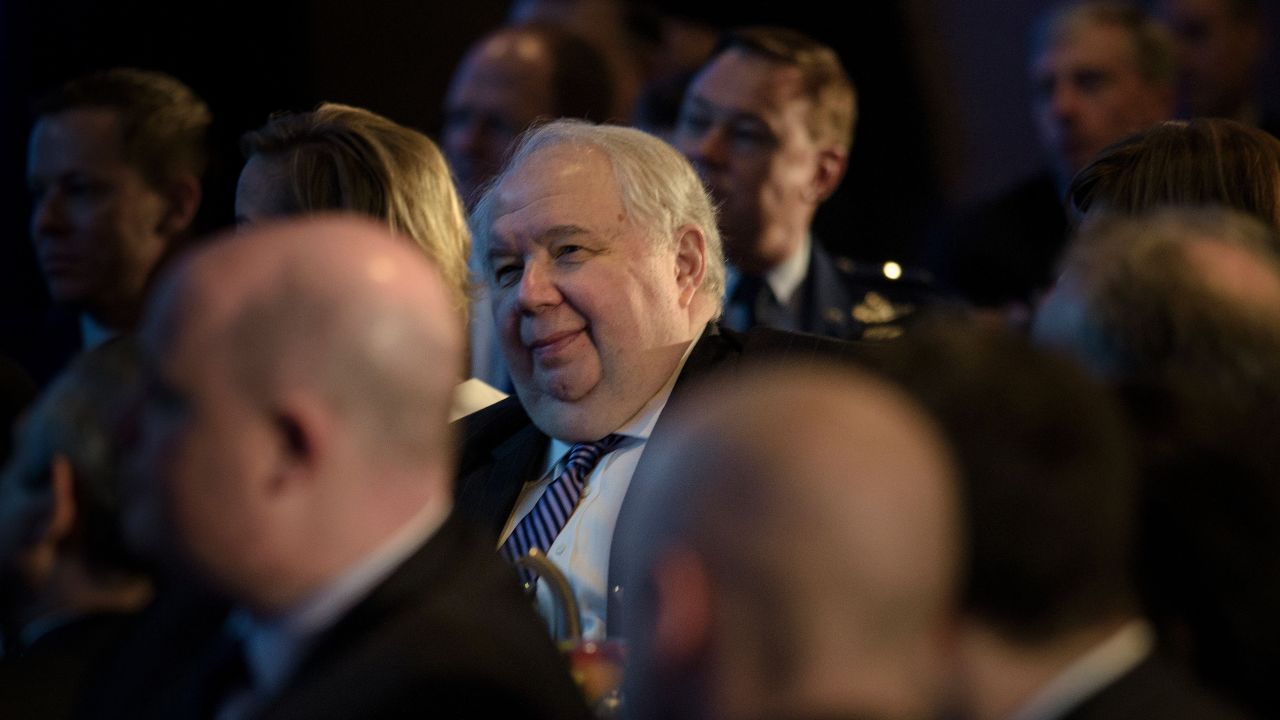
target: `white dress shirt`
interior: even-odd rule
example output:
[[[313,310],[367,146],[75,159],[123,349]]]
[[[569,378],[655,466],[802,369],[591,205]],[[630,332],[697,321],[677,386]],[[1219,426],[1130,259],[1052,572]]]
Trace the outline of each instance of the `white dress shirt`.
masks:
[[[613,433],[626,436],[616,449],[604,455],[587,479],[577,506],[548,550],[547,557],[566,577],[579,605],[584,640],[601,640],[605,637],[609,561],[614,529],[623,500],[654,425],[667,403],[672,389],[696,341],[686,348],[678,365],[665,384],[641,410]],[[572,444],[552,438],[544,471],[539,480],[525,484],[498,542],[499,549],[518,524],[534,507],[552,480],[559,475]],[[540,612],[557,638],[563,638],[566,632],[548,583],[538,582],[537,601]]]
[[[1106,640],[1080,657],[1042,689],[1026,704],[1010,716],[1009,720],[1052,720],[1061,717],[1081,703],[1092,697],[1130,671],[1150,655],[1153,645],[1153,633],[1146,621],[1137,620],[1127,623]]]

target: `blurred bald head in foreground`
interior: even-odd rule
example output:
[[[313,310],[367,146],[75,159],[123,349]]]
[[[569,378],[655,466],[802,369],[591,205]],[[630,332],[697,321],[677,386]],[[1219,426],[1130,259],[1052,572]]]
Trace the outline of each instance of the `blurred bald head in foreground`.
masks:
[[[453,452],[447,417],[462,358],[462,326],[447,282],[419,249],[368,218],[318,215],[274,224],[265,223],[208,244],[165,277],[145,316],[142,337],[148,384],[142,420],[143,477],[131,524],[142,533],[168,530],[188,566],[232,603],[222,638],[207,642],[206,656],[232,655],[218,646],[240,646],[249,674],[238,685],[219,679],[217,662],[193,663],[188,674],[205,692],[157,692],[152,710],[126,713],[129,717],[397,717],[410,708],[430,707],[447,716],[566,718],[586,718],[586,709],[548,635],[489,541],[451,515]]]
[[[451,454],[445,422],[461,355],[461,330],[441,278],[416,249],[367,221],[333,216],[261,227],[211,244],[167,277],[146,317],[142,337],[153,375],[144,414],[145,463],[152,477],[147,489],[160,495],[190,561],[218,587],[255,610],[286,608],[329,580],[412,521],[435,525],[450,511],[449,471]],[[153,516],[138,524],[156,527]]]
[[[911,718],[931,716],[958,565],[959,515],[951,456],[929,417],[895,389],[851,371],[820,368],[759,370],[733,386],[709,385],[682,407],[676,432],[655,443],[644,503],[623,535],[628,594],[623,602],[624,628],[631,647],[627,701],[637,717],[808,717]]]

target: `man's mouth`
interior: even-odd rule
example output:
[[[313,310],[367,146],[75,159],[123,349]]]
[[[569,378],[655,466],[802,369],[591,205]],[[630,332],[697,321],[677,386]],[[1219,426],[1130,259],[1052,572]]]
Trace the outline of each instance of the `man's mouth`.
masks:
[[[541,361],[551,360],[562,351],[566,349],[572,344],[585,332],[585,328],[562,331],[539,337],[526,344],[535,359]]]

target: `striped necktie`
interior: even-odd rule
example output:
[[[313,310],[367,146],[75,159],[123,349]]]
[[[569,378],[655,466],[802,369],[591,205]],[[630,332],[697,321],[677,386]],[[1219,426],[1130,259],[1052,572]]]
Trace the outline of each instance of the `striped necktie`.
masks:
[[[535,505],[519,522],[500,549],[500,553],[510,562],[526,555],[534,547],[545,554],[572,514],[580,498],[587,479],[604,454],[616,448],[625,436],[613,434],[600,440],[573,445],[566,456],[563,469],[550,483]],[[525,586],[532,588],[537,576],[524,567],[516,567]]]

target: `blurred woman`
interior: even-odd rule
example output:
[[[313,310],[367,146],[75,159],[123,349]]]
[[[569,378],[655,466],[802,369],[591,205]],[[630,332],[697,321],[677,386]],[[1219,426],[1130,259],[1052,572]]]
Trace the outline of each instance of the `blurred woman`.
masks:
[[[470,237],[464,210],[443,157],[436,145],[423,134],[364,109],[326,102],[310,112],[274,114],[263,127],[245,134],[241,142],[247,161],[240,175],[235,198],[235,212],[238,223],[250,223],[272,218],[332,210],[347,210],[385,221],[393,231],[414,242],[437,267],[451,291],[456,312],[466,321],[470,302],[468,260]],[[503,397],[501,393],[473,378],[461,384],[455,402],[455,417],[481,408]]]
[[[1080,218],[1099,211],[1135,215],[1163,206],[1222,206],[1250,213],[1275,229],[1280,229],[1280,140],[1261,130],[1227,119],[1195,119],[1188,121],[1167,121],[1109,147],[1075,176],[1068,189],[1068,200]]]

